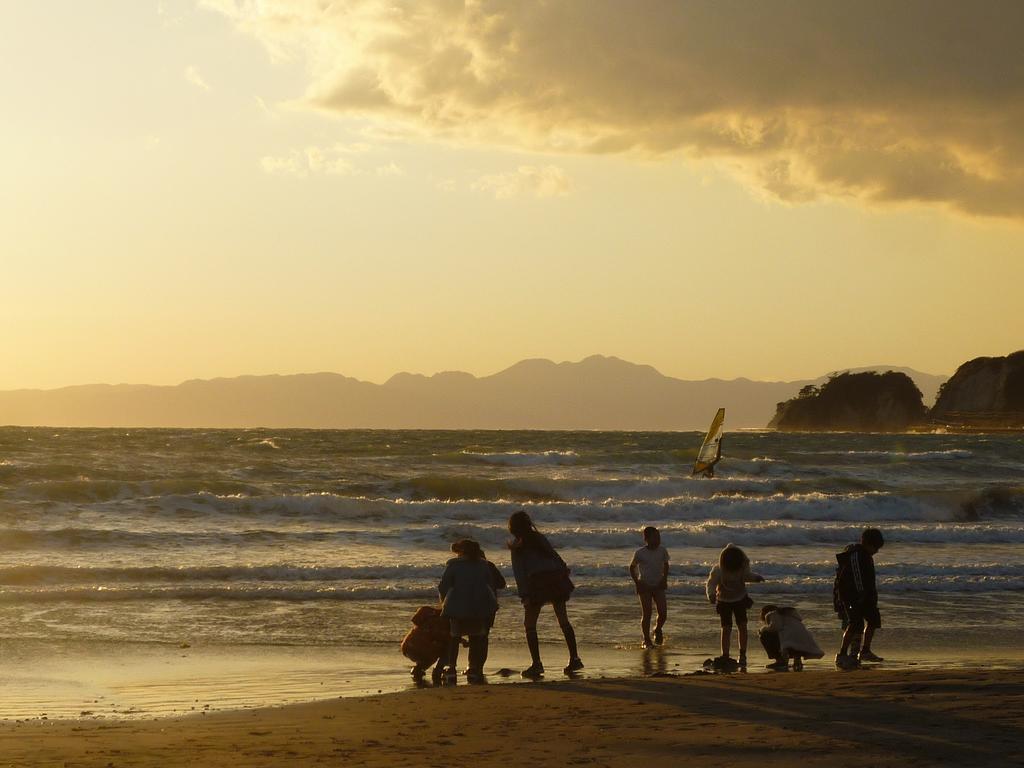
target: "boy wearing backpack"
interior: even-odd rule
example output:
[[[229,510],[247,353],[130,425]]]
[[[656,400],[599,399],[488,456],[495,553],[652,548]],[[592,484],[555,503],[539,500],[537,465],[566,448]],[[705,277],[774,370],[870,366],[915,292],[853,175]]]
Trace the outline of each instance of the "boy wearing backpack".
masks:
[[[842,621],[844,629],[841,648],[835,659],[836,666],[841,669],[855,669],[862,662],[880,662],[884,660],[871,651],[871,643],[875,632],[881,625],[873,557],[885,545],[882,534],[879,529],[869,528],[863,531],[860,543],[847,546],[844,550],[836,555],[838,563],[834,585],[834,606]]]

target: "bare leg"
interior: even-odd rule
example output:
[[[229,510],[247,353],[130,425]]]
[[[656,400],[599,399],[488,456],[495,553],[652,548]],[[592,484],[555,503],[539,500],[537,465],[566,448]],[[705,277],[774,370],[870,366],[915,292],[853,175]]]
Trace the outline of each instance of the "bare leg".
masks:
[[[731,624],[728,626],[723,626],[721,629],[721,653],[722,657],[728,657],[730,648],[730,644],[732,628]]]
[[[741,657],[745,657],[746,655],[748,635],[746,622],[736,624],[737,625],[739,644],[739,652]]]
[[[667,616],[667,601],[665,591],[659,590],[655,595],[654,600],[657,610],[657,616],[656,629],[661,630],[666,622]]]
[[[524,625],[527,643],[531,656],[532,666],[539,667],[541,664],[539,644],[539,640],[536,628],[541,606],[533,603],[528,602],[524,604]]]
[[[536,630],[537,623],[542,606],[530,602],[524,603],[524,626],[527,632]]]
[[[568,618],[565,602],[557,602],[552,604],[559,625],[562,631],[567,646],[570,662],[579,657],[576,638],[574,630]]]
[[[644,642],[650,643],[650,626],[652,614],[652,597],[650,592],[643,590],[638,593],[639,600],[641,605],[642,613],[641,627]]]

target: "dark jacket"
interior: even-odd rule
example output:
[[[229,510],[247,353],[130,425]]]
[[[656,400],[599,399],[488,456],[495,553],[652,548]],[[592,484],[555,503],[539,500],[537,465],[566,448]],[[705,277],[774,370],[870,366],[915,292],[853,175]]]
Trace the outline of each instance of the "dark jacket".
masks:
[[[457,557],[448,561],[438,589],[442,604],[441,615],[448,618],[477,618],[484,619],[492,617],[498,609],[496,591],[506,587],[505,580],[493,563],[486,560]]]
[[[877,591],[873,556],[860,543],[847,546],[842,552],[836,555],[838,565],[834,585],[834,602],[837,610],[843,605],[877,606]]]
[[[529,584],[530,576],[537,573],[563,570],[567,568],[565,561],[559,556],[545,536],[534,531],[528,536],[518,540],[511,546],[511,562],[516,583],[518,596],[522,599],[529,598]]]

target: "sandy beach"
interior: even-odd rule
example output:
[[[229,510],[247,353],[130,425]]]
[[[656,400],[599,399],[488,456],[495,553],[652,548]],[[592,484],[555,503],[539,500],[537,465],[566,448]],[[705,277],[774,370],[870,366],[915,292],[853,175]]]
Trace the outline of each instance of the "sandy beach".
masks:
[[[692,759],[701,766],[834,766],[841,763],[878,766],[939,765],[1004,766],[1024,764],[1024,670],[889,671],[874,669],[857,672],[722,676],[718,675],[569,681],[556,683],[426,689],[365,698],[334,699],[291,706],[147,720],[38,720],[0,723],[0,764],[7,766],[223,766],[342,765],[350,766],[549,765],[634,766],[641,762],[673,766]]]
[[[0,0],[0,94],[0,680],[0,768],[604,768],[1024,766],[1024,45],[1024,1],[780,2],[497,0]]]
[[[1024,511],[1016,485],[1024,462],[1021,444],[1003,437],[735,434],[728,465],[709,482],[680,476],[677,434],[300,433],[83,431],[72,434],[0,429],[9,446],[0,486],[7,509],[0,566],[0,766],[439,765],[706,765],[1011,765],[1020,762],[1024,664],[1018,640],[1024,615]],[[418,606],[433,603],[452,539],[468,536],[480,541],[511,582],[507,520],[519,508],[530,509],[570,565],[578,587],[568,606],[586,666],[578,680],[563,680],[566,646],[551,612],[541,615],[539,642],[550,680],[537,686],[496,672],[528,665],[521,607],[512,589],[500,597],[485,687],[415,689],[398,646]],[[746,548],[765,583],[750,586],[755,608],[770,603],[796,607],[830,658],[841,634],[831,598],[837,553],[869,524],[882,526],[888,540],[877,561],[883,623],[873,648],[887,659],[883,668],[840,675],[828,659],[809,663],[805,674],[771,674],[753,637],[750,674],[728,678],[689,675],[719,650],[719,625],[703,591],[710,567],[727,541]],[[626,570],[642,521],[660,527],[671,556],[665,646],[641,652],[637,601]],[[165,479],[170,454],[183,477]]]

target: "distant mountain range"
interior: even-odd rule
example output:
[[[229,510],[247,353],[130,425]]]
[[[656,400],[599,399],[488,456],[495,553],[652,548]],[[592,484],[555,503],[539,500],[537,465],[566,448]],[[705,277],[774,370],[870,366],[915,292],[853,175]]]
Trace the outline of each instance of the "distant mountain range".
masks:
[[[826,378],[785,382],[767,382],[745,379],[688,381],[665,376],[652,367],[597,355],[575,362],[556,363],[543,359],[524,360],[499,373],[479,378],[464,372],[447,372],[428,376],[400,372],[380,386],[334,373],[256,376],[187,381],[175,386],[125,385],[83,385],[50,390],[17,390],[0,392],[0,424],[13,425],[153,427],[295,428],[704,430],[718,407],[726,407],[728,428],[763,428],[773,416],[777,403],[794,396],[805,384],[821,384]],[[898,367],[879,366],[852,370],[901,370],[912,377],[930,406],[945,377]]]

